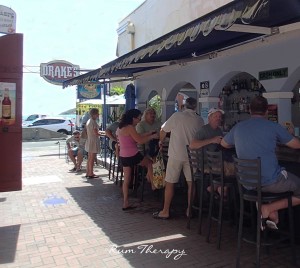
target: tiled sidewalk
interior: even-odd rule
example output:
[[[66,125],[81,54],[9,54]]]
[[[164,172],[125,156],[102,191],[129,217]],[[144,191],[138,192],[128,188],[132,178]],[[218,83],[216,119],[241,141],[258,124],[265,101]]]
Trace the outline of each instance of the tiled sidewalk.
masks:
[[[23,190],[19,192],[0,193],[0,267],[154,267],[234,267],[234,263],[236,251],[236,230],[224,224],[221,250],[217,250],[215,242],[216,237],[213,233],[211,244],[205,243],[205,237],[197,234],[196,229],[196,221],[193,219],[191,231],[186,229],[186,219],[177,213],[175,217],[167,221],[156,220],[152,219],[152,213],[160,208],[160,203],[157,197],[150,191],[146,193],[145,202],[139,204],[138,199],[131,198],[139,206],[136,210],[128,212],[121,211],[122,198],[120,188],[107,179],[108,171],[100,167],[95,168],[96,174],[101,174],[101,178],[86,182],[84,174],[76,175],[67,171],[72,167],[56,155],[34,156],[27,156],[23,160]],[[290,260],[289,248],[271,249],[270,255],[263,254],[262,267],[291,267]],[[255,250],[253,246],[244,245],[242,255],[242,267],[254,267]]]

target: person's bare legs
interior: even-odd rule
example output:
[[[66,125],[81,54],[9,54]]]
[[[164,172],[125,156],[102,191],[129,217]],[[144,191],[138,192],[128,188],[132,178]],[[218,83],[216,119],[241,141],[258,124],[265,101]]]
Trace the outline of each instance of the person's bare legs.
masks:
[[[195,194],[195,188],[194,188],[192,193],[192,183],[191,181],[187,181],[188,191],[188,205],[187,209],[186,216],[188,216],[191,208],[191,204],[192,206],[191,202],[193,202]],[[192,200],[191,198],[192,196]]]
[[[92,176],[94,175],[93,170],[94,162],[96,154],[97,153],[90,153],[89,151],[88,155],[87,170],[87,171],[86,175],[88,176]]]
[[[130,180],[131,182],[131,167],[123,167],[124,176],[124,180],[122,185],[123,197],[123,208],[127,208],[129,205],[128,195]]]
[[[278,216],[278,210],[283,209],[288,207],[288,201],[287,199],[283,199],[278,201],[277,201],[267,204],[262,204],[261,209],[262,217],[264,218],[268,218],[276,223],[280,222],[279,221]],[[292,197],[292,204],[293,206],[300,205],[300,198],[294,197]]]
[[[73,162],[74,166],[75,169],[76,167],[76,160],[74,156],[73,151],[74,150],[70,149],[68,151],[68,155],[72,162]]]
[[[115,153],[117,160],[119,157],[119,146],[116,142],[115,147]]]
[[[174,193],[174,183],[172,183],[166,182],[165,187],[164,205],[163,210],[159,212],[158,216],[163,217],[169,217],[170,213],[169,212],[171,203]]]
[[[82,150],[78,150],[77,161],[76,171],[80,171],[81,170],[81,166],[83,161],[83,154]]]
[[[154,185],[153,184],[153,169],[152,164],[153,162],[148,157],[144,157],[142,161],[141,160],[140,165],[147,168],[147,173],[146,175],[147,181],[151,183],[152,190],[155,190],[156,189]]]

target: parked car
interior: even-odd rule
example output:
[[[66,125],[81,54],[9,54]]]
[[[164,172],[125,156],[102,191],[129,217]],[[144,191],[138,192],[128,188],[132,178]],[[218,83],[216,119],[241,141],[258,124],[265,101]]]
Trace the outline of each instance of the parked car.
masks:
[[[33,115],[29,115],[22,123],[22,126],[27,126],[35,121],[35,120],[40,119],[47,117],[47,115],[39,114],[31,114]]]
[[[39,119],[36,120],[27,126],[23,126],[26,127],[31,127],[42,128],[53,131],[61,133],[68,135],[68,134],[72,134],[75,124],[70,120],[62,118],[46,117],[45,118]]]

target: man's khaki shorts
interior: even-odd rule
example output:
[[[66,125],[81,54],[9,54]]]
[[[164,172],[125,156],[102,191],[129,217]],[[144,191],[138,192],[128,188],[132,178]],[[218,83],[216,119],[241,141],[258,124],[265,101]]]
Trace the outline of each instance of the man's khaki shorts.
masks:
[[[192,181],[191,172],[190,168],[189,161],[183,161],[179,160],[169,157],[168,159],[166,173],[165,181],[171,183],[177,183],[179,180],[182,169],[183,171],[183,172],[187,182],[191,182]]]

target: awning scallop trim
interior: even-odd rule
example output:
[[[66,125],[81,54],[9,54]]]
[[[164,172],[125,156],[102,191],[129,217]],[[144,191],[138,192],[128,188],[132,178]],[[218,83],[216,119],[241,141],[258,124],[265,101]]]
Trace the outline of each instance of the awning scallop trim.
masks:
[[[221,30],[225,30],[229,28],[238,20],[239,20],[245,24],[248,24],[262,14],[266,15],[266,11],[268,7],[269,0],[257,0],[259,1],[238,2],[234,8],[229,8],[227,12],[222,9],[221,13],[209,18],[203,19],[202,21],[194,23],[189,27],[181,31],[176,30],[176,33],[167,35],[164,39],[153,45],[148,45],[144,48],[141,48],[137,51],[123,59],[118,60],[115,64],[102,68],[99,72],[100,77],[119,69],[121,69],[134,62],[138,62],[140,60],[145,58],[146,56],[151,57],[154,53],[158,54],[164,50],[168,50],[174,45],[180,46],[188,38],[190,42],[195,41],[201,32],[204,37],[211,33],[214,29]]]
[[[136,63],[151,62],[160,60],[165,61],[166,52],[172,50],[172,55],[176,53],[177,48],[182,50],[188,43],[192,43],[199,39],[200,36],[207,36],[214,30],[226,30],[235,24],[248,24],[269,16],[270,0],[242,0],[231,2],[224,6],[175,30],[147,44],[104,65],[100,68],[89,73],[71,79],[64,82],[63,86],[76,85],[116,76],[120,76],[121,70],[127,66]],[[133,74],[129,72],[122,72],[128,77]],[[171,60],[178,59],[175,55]],[[162,55],[158,59],[157,55]],[[170,61],[170,57],[166,60]],[[192,54],[193,50],[189,52]]]

